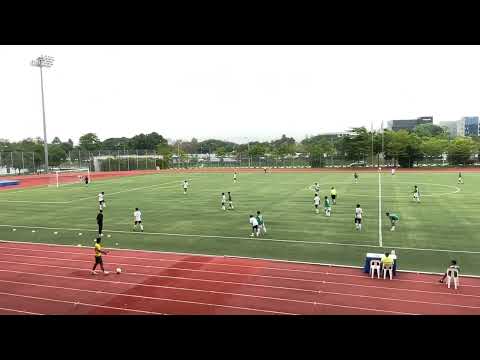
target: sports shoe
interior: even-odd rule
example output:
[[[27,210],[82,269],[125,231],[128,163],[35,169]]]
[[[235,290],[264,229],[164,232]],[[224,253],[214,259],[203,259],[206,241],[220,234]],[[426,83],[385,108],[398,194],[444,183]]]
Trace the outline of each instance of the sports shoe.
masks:
[[[109,273],[109,271],[104,271],[103,273],[106,275],[110,274]]]
[[[98,273],[95,271],[91,271],[91,275],[95,275]]]

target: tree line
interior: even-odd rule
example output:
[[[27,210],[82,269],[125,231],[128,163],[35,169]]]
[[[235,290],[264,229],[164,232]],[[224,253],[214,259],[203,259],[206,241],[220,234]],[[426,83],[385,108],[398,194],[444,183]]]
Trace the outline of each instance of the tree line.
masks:
[[[168,160],[175,155],[185,159],[187,154],[214,154],[218,157],[262,157],[266,156],[280,158],[302,154],[308,157],[311,167],[321,167],[326,165],[329,159],[341,159],[359,164],[366,162],[380,165],[382,154],[386,162],[404,167],[411,167],[421,161],[429,161],[441,159],[446,153],[448,163],[453,165],[474,163],[474,157],[479,151],[480,140],[476,137],[460,137],[450,138],[445,128],[431,124],[423,124],[410,131],[403,130],[397,131],[371,132],[364,127],[354,128],[342,135],[325,135],[307,136],[298,143],[294,138],[283,135],[278,139],[263,142],[253,141],[246,144],[242,144],[216,139],[182,141],[178,140],[170,144],[166,138],[155,132],[147,134],[139,134],[132,137],[110,138],[101,141],[95,133],[88,133],[81,136],[76,146],[71,139],[62,142],[57,136],[49,145],[49,163],[53,166],[57,166],[67,159],[71,152],[83,152],[94,153],[100,151],[107,151],[129,152],[139,150],[147,150],[154,151],[162,155]],[[0,152],[21,152],[32,153],[35,161],[39,163],[43,161],[43,142],[41,138],[28,139],[18,142],[0,141]]]

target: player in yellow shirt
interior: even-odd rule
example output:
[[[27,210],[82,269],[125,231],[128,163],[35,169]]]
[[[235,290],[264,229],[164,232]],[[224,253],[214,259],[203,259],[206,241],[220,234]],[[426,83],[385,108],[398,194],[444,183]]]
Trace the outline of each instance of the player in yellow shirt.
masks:
[[[102,247],[100,243],[101,242],[101,238],[99,236],[96,240],[95,247],[95,263],[92,270],[92,275],[96,275],[97,274],[95,270],[98,264],[104,274],[108,274],[109,272],[104,270],[103,263],[102,254],[106,254],[109,252],[102,250]]]
[[[331,187],[331,196],[332,202],[335,206],[336,204],[336,200],[337,192],[335,188],[333,187]]]

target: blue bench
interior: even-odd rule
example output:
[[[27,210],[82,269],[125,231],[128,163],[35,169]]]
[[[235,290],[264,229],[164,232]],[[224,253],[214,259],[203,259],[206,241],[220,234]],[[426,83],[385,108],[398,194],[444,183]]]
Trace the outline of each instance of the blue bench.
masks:
[[[18,180],[0,180],[0,187],[14,186],[20,184],[20,181]]]

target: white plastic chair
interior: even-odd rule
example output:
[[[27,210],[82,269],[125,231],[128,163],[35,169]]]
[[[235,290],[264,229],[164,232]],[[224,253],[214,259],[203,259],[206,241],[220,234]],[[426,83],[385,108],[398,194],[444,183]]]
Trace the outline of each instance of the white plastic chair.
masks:
[[[448,268],[447,271],[447,285],[449,289],[451,286],[451,281],[453,277],[454,284],[454,288],[457,289],[458,289],[459,281],[459,273],[458,269],[452,268]]]
[[[371,260],[370,263],[370,270],[371,278],[373,278],[375,273],[375,269],[377,272],[378,279],[379,277],[380,279],[381,263],[379,260]]]
[[[391,265],[384,265],[383,270],[383,276],[385,280],[386,278],[386,274],[388,270],[389,274],[390,280],[392,280],[393,266],[393,264],[389,264]]]

